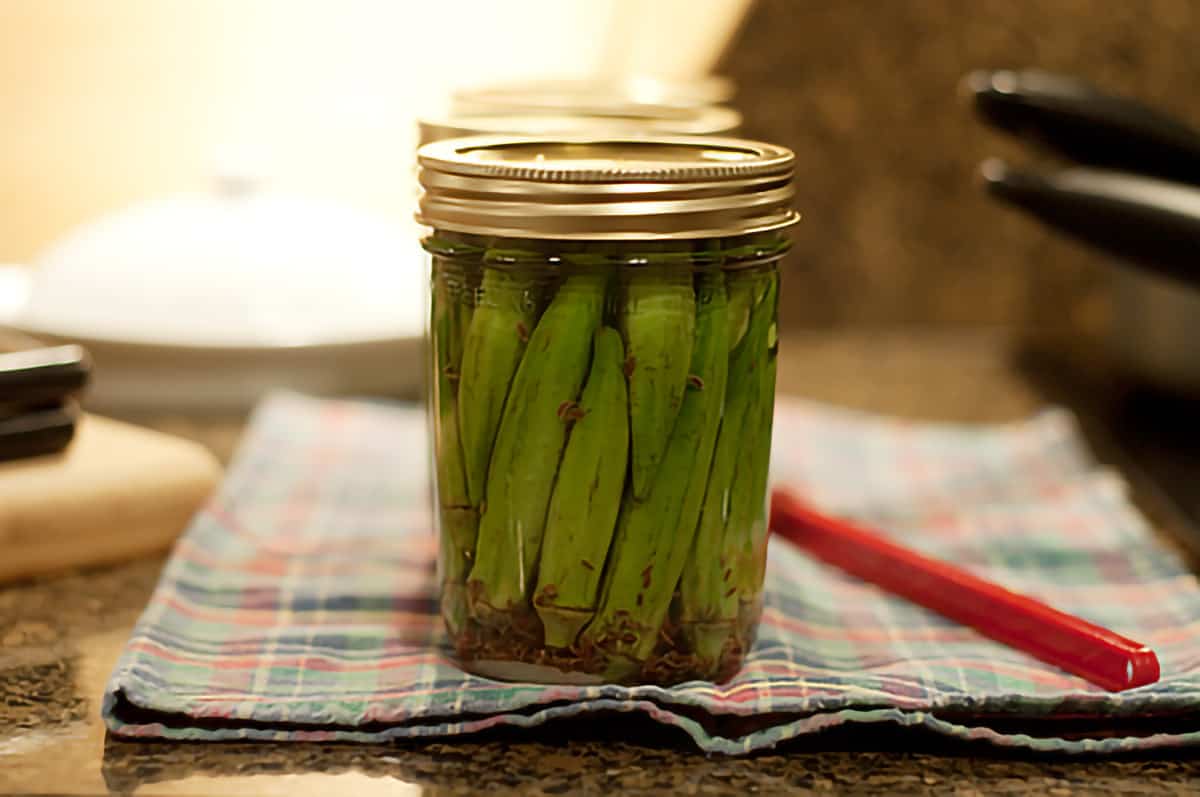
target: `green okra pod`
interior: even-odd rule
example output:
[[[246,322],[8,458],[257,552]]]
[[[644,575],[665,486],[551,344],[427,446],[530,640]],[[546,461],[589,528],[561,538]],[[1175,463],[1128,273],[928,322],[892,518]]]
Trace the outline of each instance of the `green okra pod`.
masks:
[[[623,502],[604,578],[601,599],[596,616],[581,634],[581,644],[604,651],[609,657],[608,676],[620,678],[641,667],[657,643],[677,584],[691,548],[705,488],[725,396],[728,359],[727,301],[723,277],[718,270],[701,276],[695,324],[695,339],[687,380],[688,386],[663,457],[659,474],[643,500],[627,494]]]
[[[470,507],[460,438],[457,405],[462,352],[472,308],[464,295],[467,283],[461,273],[435,261],[431,299],[432,358],[435,371],[431,386],[436,413],[433,427],[437,480],[436,491],[440,523],[440,557],[441,605],[448,628],[455,634],[461,629],[465,618],[465,579],[475,545],[479,513]]]
[[[663,268],[641,267],[629,270],[624,287],[624,302],[621,313],[621,325],[626,347],[630,402],[632,479],[634,496],[645,500],[662,461],[685,391],[693,346],[696,305],[691,275]]]
[[[599,584],[614,529],[626,476],[629,433],[627,386],[623,371],[625,356],[621,337],[615,329],[603,326],[595,335],[591,367],[561,461],[550,504],[542,548],[534,606],[543,623],[546,646],[568,648],[575,640],[580,630],[594,615]]]
[[[473,309],[462,297],[463,285],[461,277],[448,270],[435,273],[432,297],[432,326],[434,355],[436,373],[434,383],[437,424],[435,428],[439,501],[442,506],[463,507],[470,505],[461,441],[458,413],[458,396],[464,344]]]
[[[541,548],[548,506],[569,424],[576,413],[580,390],[588,371],[593,337],[600,324],[608,279],[607,273],[587,273],[569,277],[561,286],[534,329],[514,379],[489,466],[486,499],[481,518],[475,559],[469,579],[473,615],[484,624],[511,622],[513,613],[527,607]]]
[[[465,474],[470,505],[479,507],[484,499],[488,466],[511,383],[537,318],[538,301],[536,280],[528,275],[485,266],[481,285],[480,300],[471,319],[463,349],[458,402],[459,425],[464,455]]]
[[[476,540],[479,522],[479,512],[473,508],[443,507],[440,511],[440,532],[439,536],[440,556],[441,606],[443,617],[451,633],[457,633],[464,627],[468,614],[466,583]]]
[[[681,621],[685,636],[694,653],[705,662],[717,662],[725,645],[733,634],[738,615],[738,576],[742,561],[742,536],[727,534],[734,504],[745,499],[732,490],[738,463],[749,454],[744,448],[746,427],[756,427],[753,405],[760,392],[761,380],[755,376],[766,364],[767,343],[774,320],[775,293],[772,282],[763,301],[753,308],[748,329],[742,341],[730,355],[725,406],[693,547],[680,586]]]
[[[753,428],[747,422],[745,450],[747,455],[739,462],[739,470],[734,479],[734,496],[740,499],[733,503],[725,534],[741,535],[742,563],[739,569],[739,599],[743,604],[757,601],[760,592],[766,563],[767,529],[767,497],[777,363],[777,286],[778,275],[770,275],[771,286],[755,311],[771,319],[762,356],[762,366],[755,371],[755,398],[750,410]]]
[[[729,293],[730,313],[730,345],[731,349],[740,343],[748,328],[751,307],[761,300],[767,287],[765,282],[757,272],[751,271],[754,263],[766,258],[777,257],[789,248],[790,243],[786,236],[782,236],[776,231],[745,236],[737,240],[734,245],[725,247],[721,250],[722,261],[741,265],[731,273],[727,285]]]
[[[761,408],[762,416],[754,441],[755,451],[748,488],[749,495],[762,497],[750,506],[743,537],[738,589],[739,605],[739,618],[738,629],[743,638],[739,640],[743,650],[748,650],[753,641],[761,606],[761,599],[767,561],[769,536],[768,527],[768,500],[769,458],[773,425],[773,401],[777,362],[773,349],[763,372],[762,392],[766,406]]]
[[[731,349],[737,346],[743,338],[748,328],[751,308],[754,303],[755,293],[754,279],[745,278],[729,280],[728,284],[729,300],[729,342]]]

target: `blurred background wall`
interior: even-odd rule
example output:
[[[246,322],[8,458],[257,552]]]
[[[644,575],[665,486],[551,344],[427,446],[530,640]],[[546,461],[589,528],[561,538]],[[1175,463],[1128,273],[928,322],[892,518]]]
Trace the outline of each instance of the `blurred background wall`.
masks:
[[[206,188],[220,170],[250,168],[279,187],[317,193],[401,218],[408,214],[414,110],[449,85],[473,80],[618,71],[687,75],[711,69],[720,53],[697,43],[724,38],[751,0],[442,0],[104,0],[0,0],[0,261],[25,261],[76,224],[136,201]],[[989,154],[1025,157],[1014,143],[980,128],[956,94],[957,81],[971,67],[1036,66],[1076,73],[1155,102],[1200,124],[1200,2],[1187,0],[757,0],[716,68],[737,80],[748,134],[787,143],[799,153],[798,205],[805,214],[785,294],[787,326],[916,323],[1087,327],[1103,320],[1104,272],[1097,259],[984,200],[973,180],[978,161]]]
[[[277,188],[321,195],[398,217],[408,217],[415,115],[455,85],[532,77],[568,77],[610,72],[646,72],[673,77],[709,72],[751,0],[396,0],[0,0],[0,263],[26,261],[73,226],[133,202],[185,191],[205,191],[219,172],[247,170]],[[668,33],[673,47],[661,47]]]
[[[413,110],[449,85],[483,71],[500,76],[526,74],[550,65],[565,72],[588,73],[602,57],[603,36],[555,38],[556,30],[585,26],[604,31],[612,12],[606,4],[522,0],[506,12],[505,3],[403,0],[0,0],[0,225],[0,262],[28,259],[71,226],[134,202],[180,192],[207,190],[218,171],[249,170],[281,189],[315,193],[398,216],[408,212]],[[520,25],[500,26],[510,12],[525,17]]]
[[[1081,75],[1112,89],[1137,96],[1200,125],[1200,1],[1183,0],[758,0],[719,69],[737,80],[747,133],[793,146],[798,155],[798,205],[807,218],[798,230],[785,293],[789,324],[973,323],[1095,329],[1106,316],[1105,271],[1096,255],[1044,233],[1038,225],[988,202],[974,181],[978,161],[991,154],[1023,159],[1027,150],[978,124],[956,93],[960,76],[974,68],[1037,67]]]

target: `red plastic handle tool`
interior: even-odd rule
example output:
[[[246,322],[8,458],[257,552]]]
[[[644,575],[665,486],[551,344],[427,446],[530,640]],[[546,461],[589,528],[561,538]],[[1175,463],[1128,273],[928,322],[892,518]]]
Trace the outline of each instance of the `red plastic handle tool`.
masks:
[[[770,527],[774,532],[826,562],[882,588],[975,629],[989,637],[1070,672],[1111,691],[1121,691],[1157,682],[1161,672],[1156,654],[1145,645],[974,576],[965,571],[900,546],[861,526],[816,512],[782,488],[772,493]]]

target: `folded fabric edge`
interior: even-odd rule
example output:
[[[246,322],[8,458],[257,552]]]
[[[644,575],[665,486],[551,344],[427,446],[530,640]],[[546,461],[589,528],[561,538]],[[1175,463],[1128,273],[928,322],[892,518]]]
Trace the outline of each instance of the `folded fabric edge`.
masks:
[[[668,711],[651,701],[635,701],[604,699],[568,702],[540,706],[531,713],[508,712],[489,715],[469,715],[453,722],[448,718],[429,718],[400,723],[370,723],[360,726],[276,724],[238,720],[207,720],[176,713],[159,711],[138,706],[121,690],[104,694],[102,714],[108,730],[117,737],[210,740],[349,741],[366,743],[407,739],[445,737],[475,734],[494,728],[505,726],[532,728],[554,720],[587,714],[604,713],[620,714],[641,713],[660,723],[681,728],[704,751],[713,740],[701,725],[691,718]]]
[[[429,711],[396,719],[366,720],[387,725],[452,723],[458,716],[526,715],[542,706],[607,701],[622,705],[641,703],[658,706],[671,714],[698,716],[712,723],[747,723],[763,712],[764,691],[754,683],[721,686],[694,682],[682,688],[607,685],[588,687],[583,694],[531,684],[483,683],[470,687],[450,685],[439,691],[463,693],[451,711]],[[1095,690],[1034,696],[1011,694],[977,697],[970,700],[970,711],[999,721],[1021,718],[1044,722],[1067,717],[1094,716],[1097,720],[1124,721],[1140,717],[1173,717],[1192,712],[1198,694],[1193,690],[1164,692],[1153,685],[1121,694],[1119,704],[1111,705],[1112,694]],[[139,675],[139,663],[126,651],[105,688],[100,712],[107,723],[112,709],[120,704],[136,711],[205,720],[208,716],[226,723],[276,725],[287,721],[256,710],[262,703],[249,697],[198,702],[171,691],[159,688]],[[770,690],[770,715],[804,717],[848,711],[867,712],[894,708],[910,714],[965,710],[962,705],[918,704],[900,707],[889,703],[898,697],[863,691],[856,696],[847,694],[811,694],[822,685],[811,680],[791,686],[775,683]],[[367,706],[370,696],[342,702],[329,701],[324,712],[307,711],[305,723],[287,723],[296,727],[326,725],[353,728],[363,723],[362,713],[346,710],[348,705]],[[478,698],[480,689],[490,693],[496,688],[508,691],[499,707],[495,697]]]
[[[104,716],[107,727],[116,737],[222,741],[237,740],[268,741],[380,743],[408,739],[427,739],[466,736],[501,727],[532,728],[554,721],[587,715],[641,713],[656,722],[682,730],[703,753],[736,756],[770,749],[803,736],[850,724],[892,724],[902,727],[922,727],[948,737],[1048,753],[1105,754],[1200,744],[1200,731],[1112,737],[1068,739],[1057,736],[1034,736],[1026,733],[1008,734],[987,726],[956,723],[928,712],[888,708],[825,712],[787,719],[731,736],[715,717],[706,723],[674,711],[650,700],[629,701],[606,698],[544,706],[531,713],[508,713],[480,716],[457,722],[429,722],[382,725],[368,730],[352,727],[284,727],[258,723],[213,721],[201,723],[193,717],[138,708],[119,691],[105,694]]]

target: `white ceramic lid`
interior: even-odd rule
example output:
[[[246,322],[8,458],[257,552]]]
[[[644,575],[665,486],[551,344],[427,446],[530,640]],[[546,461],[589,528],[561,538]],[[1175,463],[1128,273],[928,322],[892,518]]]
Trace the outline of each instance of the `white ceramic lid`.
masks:
[[[242,181],[226,180],[210,195],[182,196],[136,205],[81,227],[46,251],[33,271],[31,288],[15,321],[21,328],[62,337],[146,344],[215,348],[259,348],[312,346],[420,336],[423,325],[422,260],[410,227],[326,201],[258,191]]]

